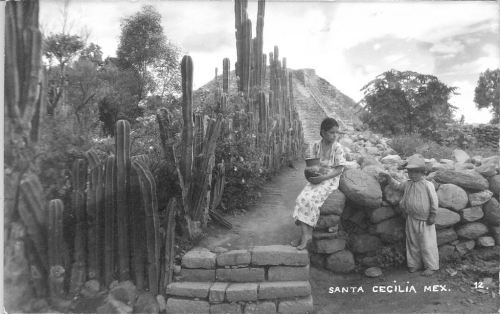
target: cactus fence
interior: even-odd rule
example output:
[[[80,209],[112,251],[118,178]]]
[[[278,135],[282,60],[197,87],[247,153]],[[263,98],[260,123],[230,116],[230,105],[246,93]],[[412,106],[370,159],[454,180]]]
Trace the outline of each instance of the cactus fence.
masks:
[[[171,130],[172,118],[167,109],[160,109],[157,115],[164,154],[168,164],[175,165],[182,190],[182,206],[187,223],[190,236],[194,238],[201,233],[201,227],[206,221],[209,213],[213,213],[213,217],[218,217],[214,211],[219,203],[224,189],[224,161],[216,166],[218,171],[214,171],[215,163],[214,153],[216,148],[217,139],[221,136],[235,143],[241,134],[251,134],[254,139],[251,144],[251,149],[263,152],[259,165],[269,171],[276,171],[284,164],[301,155],[303,143],[303,129],[293,103],[292,82],[292,74],[287,70],[285,57],[280,61],[278,47],[274,46],[274,52],[269,54],[269,68],[267,64],[267,56],[262,53],[265,0],[259,0],[258,6],[256,38],[252,38],[252,24],[248,17],[246,0],[235,0],[235,18],[237,57],[235,71],[238,78],[238,93],[243,97],[245,105],[234,112],[229,113],[226,109],[228,96],[230,95],[230,59],[224,58],[222,64],[222,89],[218,88],[215,94],[217,105],[215,110],[204,115],[198,113],[193,114],[192,86],[193,78],[193,62],[190,56],[184,56],[181,64],[183,100],[183,125],[181,141],[177,141]]]
[[[128,121],[122,119],[116,123],[115,154],[101,160],[93,150],[87,151],[85,159],[78,159],[73,163],[72,174],[72,208],[75,218],[74,257],[72,266],[64,265],[64,244],[61,236],[63,205],[60,200],[52,200],[49,205],[48,237],[51,241],[48,249],[51,272],[63,265],[70,275],[69,289],[70,293],[77,293],[87,280],[96,279],[102,284],[108,285],[114,280],[133,280],[139,289],[147,289],[156,295],[171,281],[171,273],[173,260],[172,253],[175,223],[174,219],[175,203],[170,202],[166,212],[167,220],[167,230],[160,230],[156,184],[148,165],[150,160],[144,155],[130,157],[130,126]],[[54,293],[63,289],[61,285],[54,285]],[[159,256],[163,250],[166,256]]]

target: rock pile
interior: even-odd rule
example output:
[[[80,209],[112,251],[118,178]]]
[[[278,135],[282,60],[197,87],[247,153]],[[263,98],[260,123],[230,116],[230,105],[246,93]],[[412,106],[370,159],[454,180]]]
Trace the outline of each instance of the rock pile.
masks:
[[[397,169],[406,162],[392,150],[384,139],[368,132],[342,139],[349,163],[341,178],[339,189],[331,194],[320,209],[321,215],[313,234],[313,242],[311,260],[311,264],[337,272],[349,272],[358,267],[386,267],[405,263],[404,230],[405,221],[401,214],[399,203],[403,194],[378,181],[380,171],[388,172],[400,182],[408,179],[404,171]],[[470,157],[463,151],[457,149],[454,153],[454,160],[444,160],[426,159],[427,179],[433,183],[438,195],[439,205],[436,220],[437,237],[441,261],[445,261],[465,254],[476,247],[500,245],[500,204],[498,200],[500,189],[500,156],[485,158],[480,156]]]
[[[167,313],[295,313],[303,313],[313,311],[311,288],[309,281],[309,257],[306,251],[300,251],[290,246],[273,245],[271,246],[258,246],[248,250],[236,250],[218,253],[214,253],[206,249],[194,249],[186,253],[182,258],[181,281],[171,283],[167,288],[167,296],[166,309]]]

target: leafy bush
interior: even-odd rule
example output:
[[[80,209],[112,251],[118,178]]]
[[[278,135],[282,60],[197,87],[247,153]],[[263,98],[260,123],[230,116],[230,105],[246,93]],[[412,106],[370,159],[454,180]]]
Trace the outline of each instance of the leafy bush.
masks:
[[[404,158],[412,155],[416,153],[420,154],[426,158],[444,159],[448,159],[452,157],[453,148],[441,145],[437,143],[430,140],[424,138],[418,134],[412,134],[408,135],[402,135],[396,136],[392,138],[389,144],[399,155]]]
[[[262,166],[263,158],[263,152],[256,148],[252,149],[252,143],[255,139],[254,135],[242,132],[236,134],[235,140],[230,140],[226,137],[220,136],[215,153],[217,163],[224,159],[226,167],[226,183],[221,204],[225,211],[230,212],[236,209],[247,208],[256,198],[257,193],[256,189],[267,179],[268,173]]]

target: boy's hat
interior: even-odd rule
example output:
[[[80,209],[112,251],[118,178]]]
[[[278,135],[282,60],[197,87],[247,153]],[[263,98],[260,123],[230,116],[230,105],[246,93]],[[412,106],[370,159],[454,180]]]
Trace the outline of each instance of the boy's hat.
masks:
[[[407,163],[405,167],[407,169],[422,169],[422,170],[426,168],[425,165],[425,160],[420,155],[416,154],[407,158]]]

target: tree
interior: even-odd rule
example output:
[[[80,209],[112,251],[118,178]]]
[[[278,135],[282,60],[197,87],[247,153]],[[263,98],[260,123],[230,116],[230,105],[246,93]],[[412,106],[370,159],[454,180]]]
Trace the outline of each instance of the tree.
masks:
[[[143,6],[142,10],[134,15],[124,19],[121,24],[121,29],[120,42],[117,51],[117,58],[121,67],[127,69],[133,69],[139,83],[139,100],[143,99],[147,94],[155,89],[155,83],[153,70],[156,68],[160,76],[170,72],[165,69],[178,68],[178,50],[175,46],[168,42],[163,32],[163,28],[161,24],[161,16],[153,6]],[[169,83],[167,74],[165,82]]]
[[[121,69],[116,65],[117,59],[107,58],[103,67],[99,75],[101,83],[102,93],[98,103],[99,119],[103,124],[103,130],[105,134],[114,135],[114,125],[117,120],[122,119],[126,119],[133,123],[136,117],[141,116],[142,109],[138,107],[139,100],[138,96],[140,88],[132,70],[127,70]]]
[[[78,52],[84,48],[84,43],[78,35],[71,35],[63,33],[52,34],[44,40],[44,56],[48,58],[49,62],[48,77],[49,75],[48,98],[47,114],[53,114],[63,94],[66,76],[66,66],[77,56]],[[53,67],[52,64],[54,59],[58,62],[57,66]]]
[[[88,59],[84,58],[77,61],[68,69],[67,73],[68,87],[67,85],[68,93],[67,101],[75,117],[79,129],[87,130],[94,117],[94,110],[93,106],[96,102],[96,98],[100,90],[100,83],[98,75],[98,69],[97,65]]]
[[[500,123],[500,69],[491,70],[491,72],[488,68],[485,72],[481,73],[477,83],[477,87],[475,89],[475,94],[474,101],[478,109],[486,108],[490,108],[493,115],[493,117],[490,123]]]
[[[99,45],[92,43],[91,43],[81,51],[79,60],[85,59],[97,65],[102,65],[103,63],[103,58],[102,60],[103,55],[101,47]]]
[[[426,134],[436,130],[440,125],[451,121],[454,107],[448,102],[451,95],[455,93],[456,87],[450,87],[439,81],[435,76],[422,74],[410,71],[401,72],[396,70],[390,70],[379,75],[362,88],[365,95],[361,102],[365,106],[364,121],[372,129],[382,132],[389,132],[393,134],[418,132]]]

